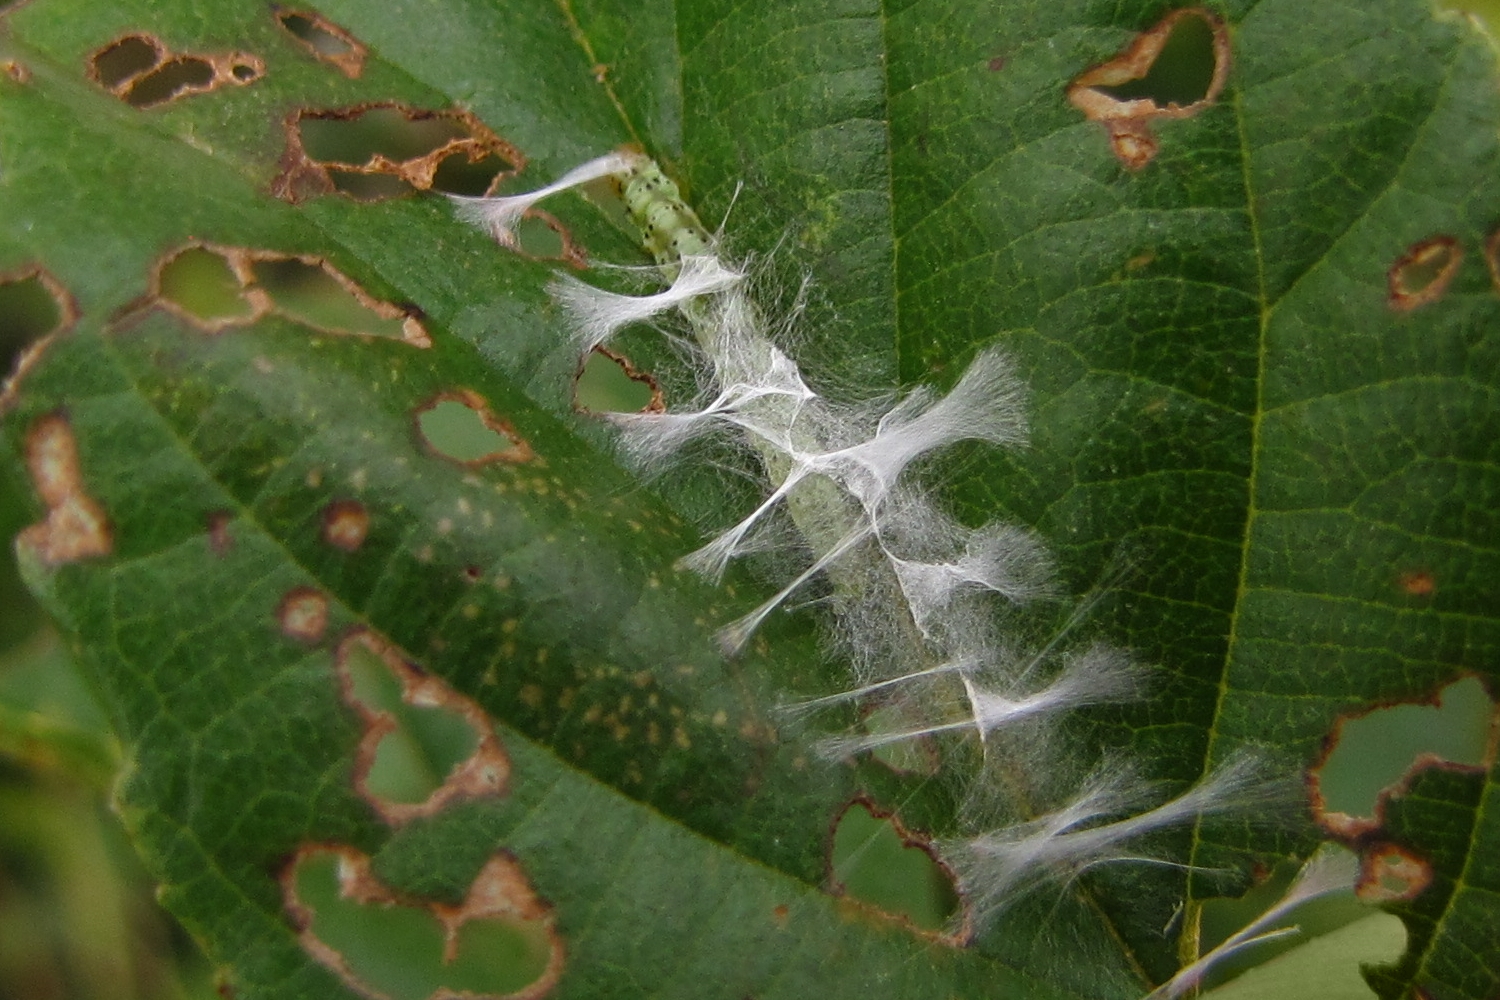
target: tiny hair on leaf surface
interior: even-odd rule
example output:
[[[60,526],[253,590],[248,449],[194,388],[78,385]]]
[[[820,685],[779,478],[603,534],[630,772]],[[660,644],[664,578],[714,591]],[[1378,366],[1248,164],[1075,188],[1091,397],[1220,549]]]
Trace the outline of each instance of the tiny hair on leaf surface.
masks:
[[[1493,751],[1387,781],[1369,828],[1326,830],[1311,777],[1353,723],[1391,705],[1428,703],[1462,679],[1495,696],[1500,655],[1500,236],[1500,98],[1493,38],[1422,0],[1155,7],[947,0],[932,6],[446,0],[408,5],[45,1],[0,9],[0,121],[0,283],[34,281],[60,310],[4,389],[0,456],[22,504],[19,571],[61,628],[124,751],[115,807],[161,898],[239,998],[391,994],[381,967],[327,961],[340,890],[339,860],[441,953],[440,915],[509,871],[547,925],[509,965],[412,985],[503,996],[541,981],[553,996],[1139,999],[1211,955],[1202,909],[1342,838],[1358,853],[1360,891],[1404,921],[1407,950],[1366,974],[1377,995],[1491,1000],[1500,988],[1500,811]],[[931,849],[956,875],[957,902],[920,926],[838,895],[828,847],[851,802]],[[365,772],[379,712],[457,746],[404,801]],[[388,655],[386,708],[351,702],[339,670],[362,636]],[[429,800],[474,741],[493,739],[508,771]],[[587,402],[578,378],[592,364],[648,392],[646,403]],[[305,858],[311,918],[288,900]],[[348,944],[403,970],[376,938]]]

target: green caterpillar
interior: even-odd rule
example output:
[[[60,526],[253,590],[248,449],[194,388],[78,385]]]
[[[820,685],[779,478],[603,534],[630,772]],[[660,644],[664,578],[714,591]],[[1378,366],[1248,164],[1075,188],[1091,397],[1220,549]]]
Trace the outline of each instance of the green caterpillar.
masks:
[[[673,267],[685,256],[705,255],[711,251],[712,239],[691,207],[684,201],[676,184],[648,156],[633,157],[631,166],[620,175],[621,197],[632,220],[642,233],[644,246],[662,267]]]

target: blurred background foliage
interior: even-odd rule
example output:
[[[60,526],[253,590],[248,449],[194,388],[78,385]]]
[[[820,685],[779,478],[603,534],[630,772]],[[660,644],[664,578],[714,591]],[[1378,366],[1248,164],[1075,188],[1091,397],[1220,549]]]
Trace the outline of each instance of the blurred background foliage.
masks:
[[[121,757],[106,720],[65,645],[20,580],[12,545],[0,555],[0,1000],[195,1000],[217,996],[212,970],[184,932],[153,900],[153,887],[108,805],[110,783]],[[1439,706],[1396,706],[1349,723],[1323,772],[1323,793],[1331,808],[1368,815],[1380,790],[1396,781],[1417,755],[1430,752],[1461,764],[1483,759],[1494,706],[1473,679],[1446,687]],[[1219,974],[1221,982],[1257,965],[1254,973],[1218,991],[1223,999],[1260,996],[1337,998],[1371,996],[1347,955],[1388,962],[1399,954],[1404,938],[1394,918],[1370,918],[1372,909],[1349,896],[1318,902],[1296,914],[1304,934],[1256,950]],[[906,917],[920,929],[941,930],[956,903],[949,880],[926,852],[906,844],[889,822],[855,802],[835,830],[831,877],[850,896]],[[257,269],[257,280],[285,312],[390,337],[389,321],[370,314],[322,272],[294,262]],[[22,349],[60,325],[60,310],[41,282],[0,278],[0,371],[10,371]],[[574,404],[588,412],[639,410],[653,404],[653,386],[616,358],[598,352],[580,369]],[[195,315],[235,308],[218,257],[201,252],[185,254],[174,274],[163,276],[164,293]],[[371,116],[360,127],[319,136],[321,158],[360,163],[370,147],[432,142],[399,115]],[[1296,872],[1278,870],[1243,899],[1218,901],[1204,912],[1202,948],[1211,948],[1272,904]],[[1201,92],[1207,49],[1190,38],[1174,39],[1151,73],[1152,96]],[[14,466],[0,461],[0,537],[11,541],[40,511],[29,484],[5,472]],[[1442,5],[1500,26],[1500,0],[1460,0]],[[1324,941],[1344,959],[1332,969],[1316,946],[1296,947],[1307,940]],[[550,230],[536,226],[537,256],[551,255]],[[1361,943],[1352,949],[1336,939],[1353,934]],[[470,178],[453,189],[475,194]],[[442,450],[470,447],[456,440]],[[464,433],[492,433],[479,425]]]

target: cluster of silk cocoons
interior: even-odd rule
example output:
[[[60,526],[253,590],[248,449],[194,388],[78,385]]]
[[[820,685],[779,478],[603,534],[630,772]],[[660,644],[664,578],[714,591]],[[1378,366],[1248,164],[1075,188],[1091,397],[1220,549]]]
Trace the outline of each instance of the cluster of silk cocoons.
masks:
[[[644,471],[659,471],[692,442],[714,435],[736,436],[756,454],[764,477],[764,499],[677,564],[717,583],[732,560],[789,543],[809,554],[775,595],[717,632],[726,655],[738,654],[766,620],[821,576],[850,681],[844,690],[784,706],[785,713],[803,720],[839,706],[879,707],[897,725],[822,738],[817,749],[836,759],[933,738],[971,741],[979,769],[961,819],[971,831],[937,844],[978,924],[1045,884],[1058,885],[1104,862],[1181,864],[1150,852],[1151,833],[1194,823],[1205,814],[1267,802],[1263,765],[1249,754],[1236,755],[1172,799],[1125,760],[1078,761],[1078,747],[1059,730],[1061,719],[1082,707],[1140,699],[1149,689],[1149,670],[1107,641],[1077,642],[1072,634],[1095,602],[1086,597],[1062,615],[1046,540],[1023,526],[999,522],[969,528],[945,512],[920,477],[921,460],[965,439],[1020,450],[1028,444],[1027,389],[1003,349],[983,347],[946,393],[920,386],[901,396],[845,404],[812,390],[795,360],[780,345],[796,317],[766,320],[745,269],[719,256],[717,240],[708,240],[702,253],[686,255],[664,267],[666,287],[638,296],[605,291],[569,275],[555,278],[550,290],[569,318],[580,358],[630,326],[672,314],[686,319],[701,375],[698,399],[667,411],[611,414],[625,461]],[[613,153],[572,170],[556,183],[521,196],[458,200],[460,215],[511,247],[523,212],[542,197],[637,168],[628,153]],[[1049,601],[1062,624],[1037,635],[1006,628],[1018,610]],[[1013,793],[1018,773],[1024,785],[1024,807]]]

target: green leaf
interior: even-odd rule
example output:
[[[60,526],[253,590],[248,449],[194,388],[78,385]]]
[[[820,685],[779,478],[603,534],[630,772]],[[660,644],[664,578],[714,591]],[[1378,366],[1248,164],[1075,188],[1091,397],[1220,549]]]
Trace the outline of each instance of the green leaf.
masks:
[[[1369,995],[1368,987],[1359,974],[1360,964],[1385,959],[1404,945],[1405,935],[1400,920],[1378,913],[1317,938],[1219,988],[1203,994],[1213,1000],[1250,1000],[1269,996],[1314,995],[1334,1000],[1361,1000]]]
[[[522,169],[506,188],[539,184],[606,150],[635,141],[664,163],[733,253],[759,255],[772,311],[812,275],[797,354],[811,379],[862,393],[954,377],[981,347],[1002,343],[1030,383],[1033,446],[1021,455],[962,448],[932,470],[965,521],[1007,517],[1046,537],[1074,594],[1128,566],[1090,628],[1160,667],[1148,702],[1079,715],[1078,753],[1129,756],[1149,775],[1185,786],[1242,745],[1262,747],[1291,775],[1313,766],[1341,717],[1431,694],[1466,671],[1495,682],[1500,655],[1500,467],[1495,400],[1500,281],[1484,265],[1500,211],[1500,107],[1491,42],[1420,1],[1220,3],[1181,22],[1229,46],[1223,88],[1204,107],[1149,122],[1156,155],[1132,171],[1069,97],[1071,85],[1169,13],[1162,5],[774,2],[322,2],[319,11],[369,50],[358,74],[319,59],[262,4],[38,1],[2,15],[0,99],[0,276],[40,265],[77,301],[80,318],[25,377],[4,425],[16,477],[39,433],[76,441],[80,490],[101,512],[85,558],[48,560],[34,533],[19,546],[27,580],[71,636],[129,759],[118,804],[164,897],[242,996],[333,996],[348,988],[300,942],[280,878],[300,848],[333,843],[370,857],[380,883],[416,906],[458,905],[486,862],[503,850],[546,902],[565,953],[558,995],[1135,997],[1169,976],[1196,937],[1198,900],[1242,883],[1154,867],[1106,870],[1016,908],[963,949],[825,893],[833,821],[860,794],[934,836],[959,832],[965,782],[817,762],[806,734],[777,729],[776,704],[841,683],[809,614],[778,621],[742,660],[724,661],[711,634],[776,586],[745,571],[716,590],[671,569],[699,540],[691,516],[729,522],[744,496],[702,468],[644,487],[613,461],[608,431],[570,405],[577,360],[545,286],[557,265],[497,249],[434,197],[381,197],[410,185],[387,171],[319,179],[286,145],[301,112],[465,109],[498,137],[487,153]],[[1414,949],[1377,983],[1382,993],[1489,998],[1500,979],[1493,936],[1500,852],[1493,759],[1485,773],[1427,772],[1386,807],[1378,837],[1430,862],[1434,885],[1403,908]],[[493,721],[510,763],[509,791],[394,820],[356,788],[365,719],[338,681],[351,634],[378,634],[441,681],[448,706],[476,705]],[[1160,848],[1207,873],[1304,856],[1322,834],[1305,809],[1272,822],[1208,821]],[[226,67],[208,92],[108,90],[85,74],[95,54],[132,32],[187,61]],[[594,261],[643,262],[610,211],[569,196],[545,206]],[[158,269],[185,249],[216,278],[172,309],[155,300]],[[272,281],[277,266],[361,290],[336,317]],[[692,379],[659,343],[632,333],[627,352],[679,402]],[[489,443],[460,454],[423,417],[464,407]],[[1455,259],[1452,281],[1423,303],[1420,287]],[[1144,149],[1140,123],[1114,133],[1121,153]]]

